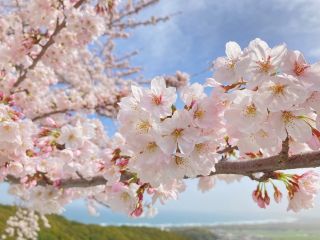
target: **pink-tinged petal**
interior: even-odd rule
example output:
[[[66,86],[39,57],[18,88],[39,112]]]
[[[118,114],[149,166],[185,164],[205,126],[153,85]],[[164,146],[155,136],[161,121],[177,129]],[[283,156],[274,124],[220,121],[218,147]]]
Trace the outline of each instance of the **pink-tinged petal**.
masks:
[[[181,152],[181,153],[186,154],[188,154],[192,152],[194,148],[195,144],[193,141],[190,141],[182,139],[178,139],[178,146]]]
[[[288,132],[289,136],[293,137],[296,140],[300,142],[305,142],[309,141],[312,137],[312,130],[310,126],[303,120],[299,119],[296,120],[291,122],[292,123],[287,124],[286,128]]]
[[[226,54],[228,58],[234,60],[232,59],[236,59],[239,58],[242,52],[240,46],[235,42],[234,42],[231,41],[226,43]]]
[[[177,143],[173,137],[169,136],[165,137],[163,137],[159,138],[157,142],[162,151],[169,155],[175,153],[177,148]]]

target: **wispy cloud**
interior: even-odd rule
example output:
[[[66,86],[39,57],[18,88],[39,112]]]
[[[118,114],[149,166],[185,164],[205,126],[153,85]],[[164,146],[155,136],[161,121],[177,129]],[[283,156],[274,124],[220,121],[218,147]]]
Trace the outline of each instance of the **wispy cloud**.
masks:
[[[177,70],[183,70],[192,73],[200,71],[208,65],[210,61],[224,53],[224,43],[233,39],[245,47],[249,41],[257,37],[265,39],[272,45],[286,42],[290,48],[302,50],[312,62],[319,56],[318,52],[320,39],[320,16],[317,11],[320,7],[320,1],[316,0],[270,0],[266,1],[248,0],[226,0],[222,1],[214,0],[162,0],[159,5],[146,12],[144,16],[163,16],[171,13],[182,12],[181,14],[174,17],[167,23],[157,25],[153,28],[142,28],[134,33],[133,42],[129,45],[125,45],[123,49],[137,47],[141,49],[141,54],[136,59],[137,64],[144,66],[146,76],[149,77],[160,74],[173,72]]]
[[[149,77],[160,74],[173,72],[177,70],[183,70],[192,73],[201,71],[215,58],[224,54],[224,46],[227,41],[233,40],[239,42],[242,47],[246,46],[250,40],[259,37],[266,40],[271,45],[287,42],[289,48],[302,50],[310,61],[320,60],[320,17],[319,13],[320,5],[320,0],[224,0],[162,0],[160,4],[147,12],[145,16],[156,15],[154,16],[164,15],[181,11],[180,15],[173,17],[168,23],[160,24],[153,28],[143,28],[136,32],[132,43],[128,46],[141,48],[141,54],[136,59],[136,63],[145,67],[145,75]],[[197,205],[197,210],[205,211],[244,212],[256,212],[265,217],[266,212],[262,212],[251,202],[250,195],[255,186],[253,182],[246,181],[242,183],[226,187],[222,184],[205,196],[196,193],[194,182],[192,188],[182,195],[180,202],[173,202],[163,208],[168,209],[176,209],[185,210]],[[285,213],[285,202],[281,206],[273,207],[267,212],[273,216]],[[227,197],[231,194],[236,194],[236,203],[233,197]],[[242,208],[240,210],[237,203],[241,203]],[[197,81],[206,76],[201,75]],[[196,204],[201,202],[200,206]]]

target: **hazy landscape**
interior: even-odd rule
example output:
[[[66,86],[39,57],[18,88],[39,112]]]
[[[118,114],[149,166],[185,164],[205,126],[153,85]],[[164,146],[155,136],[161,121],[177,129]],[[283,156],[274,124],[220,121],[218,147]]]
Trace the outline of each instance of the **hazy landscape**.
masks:
[[[262,223],[256,224],[252,223],[244,224],[231,224],[219,225],[172,227],[157,227],[135,226],[103,226],[95,224],[85,224],[69,220],[61,216],[53,215],[48,218],[52,227],[48,229],[43,227],[38,238],[41,240],[121,240],[197,240],[316,240],[320,239],[320,227],[318,219],[301,220],[287,223]],[[3,232],[7,218],[14,214],[15,208],[10,206],[6,206],[0,205],[0,231]]]

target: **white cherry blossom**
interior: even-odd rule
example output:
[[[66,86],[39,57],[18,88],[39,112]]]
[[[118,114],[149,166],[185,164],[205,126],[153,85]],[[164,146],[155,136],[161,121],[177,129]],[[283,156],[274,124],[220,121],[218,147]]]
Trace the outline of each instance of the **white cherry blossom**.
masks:
[[[161,123],[158,130],[162,136],[158,140],[158,144],[163,151],[168,154],[172,154],[178,151],[184,154],[187,154],[193,151],[195,144],[195,140],[197,136],[198,131],[192,125],[192,119],[190,115],[187,111],[183,110],[184,111],[176,111],[171,118],[168,118]]]
[[[226,57],[220,57],[215,60],[213,64],[215,72],[214,73],[214,77],[216,81],[222,84],[227,84],[227,85],[235,83],[239,81],[241,81],[244,76],[245,75],[242,75],[249,62],[247,57],[244,57],[244,56],[240,47],[236,42],[229,42],[227,43],[226,44]]]
[[[262,108],[263,107],[268,109],[269,111],[274,112],[289,110],[298,105],[304,102],[308,96],[308,92],[297,80],[297,79],[289,75],[279,75],[269,79],[262,84],[259,88],[254,100],[257,105]]]
[[[174,104],[176,100],[176,92],[175,88],[171,87],[166,87],[166,83],[163,77],[158,77],[154,78],[151,82],[151,90],[147,90],[145,91],[141,100],[141,107],[143,108],[147,111],[156,116],[165,117],[169,115],[171,115],[172,109],[171,110],[172,104]]]
[[[247,49],[247,53],[250,57],[250,63],[247,69],[246,68],[247,73],[252,77],[248,82],[249,88],[254,88],[258,86],[265,81],[269,80],[271,76],[277,73],[281,68],[283,62],[283,58],[285,57],[287,50],[285,44],[280,45],[273,48],[270,48],[267,43],[262,40],[258,38],[252,41],[251,41]]]

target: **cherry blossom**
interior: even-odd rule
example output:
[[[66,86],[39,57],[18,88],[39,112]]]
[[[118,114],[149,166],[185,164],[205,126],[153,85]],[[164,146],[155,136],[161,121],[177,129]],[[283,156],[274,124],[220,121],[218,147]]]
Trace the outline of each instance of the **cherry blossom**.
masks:
[[[301,84],[293,77],[289,75],[279,75],[268,79],[270,80],[263,83],[259,88],[257,95],[255,102],[261,107],[267,108],[270,112],[277,112],[281,110],[287,110],[302,103],[306,100],[308,92],[302,87],[298,85]]]
[[[154,78],[151,82],[151,90],[146,90],[143,95],[141,101],[141,107],[152,114],[156,116],[165,117],[171,114],[171,107],[173,103],[174,103],[176,99],[175,88],[171,87],[166,88],[166,84],[164,79],[162,78]]]
[[[320,75],[320,67],[319,63],[311,64],[313,65],[308,64],[304,57],[302,53],[296,50],[297,51],[288,51],[287,54],[286,59],[282,67],[283,71],[284,72],[295,77],[299,79],[299,81],[307,87],[310,88],[314,88],[319,89],[319,81],[317,81]]]
[[[248,58],[244,56],[242,51],[239,45],[235,42],[228,42],[226,45],[226,56],[228,57],[220,57],[215,60],[213,65],[215,70],[215,80],[223,84],[231,84],[239,81],[244,77],[243,72],[243,70],[247,67],[248,63]]]
[[[312,206],[319,187],[319,176],[312,171],[301,175],[279,172],[288,169],[319,167],[320,131],[320,72],[319,63],[308,63],[301,52],[288,49],[285,43],[271,48],[261,39],[252,40],[242,51],[237,42],[226,43],[226,55],[215,60],[213,66],[213,76],[204,80],[204,84],[193,82],[189,75],[178,71],[172,76],[160,76],[145,80],[135,76],[141,69],[130,64],[135,52],[118,57],[115,43],[117,39],[129,39],[132,28],[167,21],[168,17],[136,20],[133,16],[158,1],[154,0],[122,1],[69,1],[41,0],[33,1],[22,0],[10,2],[0,19],[0,181],[10,183],[10,192],[26,210],[18,210],[17,215],[9,219],[5,235],[19,234],[25,238],[35,239],[39,230],[38,220],[45,219],[42,215],[62,212],[67,204],[78,199],[86,199],[90,213],[96,213],[96,206],[102,205],[132,217],[152,216],[157,212],[154,208],[155,204],[177,199],[186,188],[184,178],[200,178],[198,188],[204,192],[214,187],[216,181],[221,180],[231,183],[245,176],[259,183],[252,196],[259,207],[267,208],[273,200],[279,204],[286,190],[288,194],[288,210],[298,211]],[[117,132],[110,136],[104,123],[106,117],[116,122]],[[285,191],[278,187],[279,183],[285,185]],[[28,229],[20,228],[28,224]]]
[[[298,189],[289,197],[289,201],[288,210],[292,210],[296,212],[302,209],[306,209],[311,208],[314,206],[314,201],[315,197],[319,190],[319,175],[313,171],[309,171],[298,177]]]
[[[190,114],[186,111],[182,111],[180,112],[176,111],[171,118],[164,120],[159,127],[159,130],[162,137],[158,140],[159,147],[167,154],[172,154],[176,152],[180,152],[184,154],[187,154],[193,151],[195,144],[195,140],[197,136],[197,129],[192,126],[192,118]]]

